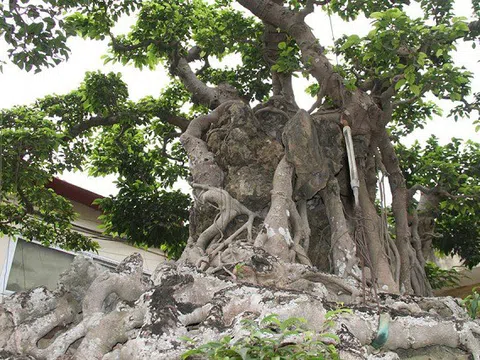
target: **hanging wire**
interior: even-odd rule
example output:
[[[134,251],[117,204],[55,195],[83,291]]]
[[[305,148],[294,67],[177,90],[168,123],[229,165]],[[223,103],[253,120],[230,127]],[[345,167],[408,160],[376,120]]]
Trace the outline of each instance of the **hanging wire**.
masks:
[[[334,50],[335,48],[335,44],[336,38],[335,38],[333,25],[331,13],[332,13],[330,5],[328,5],[327,8],[327,12],[329,19],[330,28],[332,37],[333,44]],[[338,55],[335,50],[336,63],[337,67],[339,64]]]

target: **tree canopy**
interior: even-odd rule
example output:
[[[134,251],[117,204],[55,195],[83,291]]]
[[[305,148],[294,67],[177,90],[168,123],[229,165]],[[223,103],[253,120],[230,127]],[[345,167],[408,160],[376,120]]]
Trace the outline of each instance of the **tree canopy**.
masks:
[[[398,242],[403,235],[398,229],[420,222],[424,226],[414,230],[443,252],[460,255],[469,267],[480,263],[480,226],[479,222],[480,154],[479,144],[456,139],[444,146],[433,139],[406,149],[401,138],[426,125],[433,115],[442,113],[436,100],[449,99],[455,106],[449,115],[456,118],[478,115],[480,94],[471,88],[472,73],[456,65],[452,56],[459,42],[469,42],[475,48],[480,34],[480,1],[471,0],[472,19],[456,17],[453,1],[325,0],[257,0],[197,0],[103,1],[45,0],[34,3],[22,0],[0,5],[0,34],[8,47],[8,58],[22,69],[38,72],[69,59],[68,39],[75,36],[93,39],[110,39],[104,62],[115,62],[144,69],[167,68],[172,81],[163,91],[135,102],[129,99],[128,88],[118,73],[88,72],[81,86],[67,94],[47,96],[30,105],[18,106],[0,111],[2,174],[0,216],[0,232],[74,249],[95,249],[97,245],[70,230],[69,225],[75,215],[69,203],[44,186],[53,176],[67,170],[87,171],[94,176],[112,174],[117,176],[118,195],[99,201],[107,232],[124,236],[133,243],[161,247],[173,256],[179,256],[188,239],[190,197],[170,188],[180,178],[195,177],[195,168],[188,167],[187,153],[178,140],[196,119],[219,109],[233,98],[248,104],[268,103],[277,94],[287,101],[285,113],[296,106],[290,78],[302,76],[312,81],[306,92],[318,98],[316,105],[325,115],[346,116],[355,137],[375,138],[385,164],[378,164],[380,155],[371,153],[377,164],[369,164],[370,157],[357,152],[357,162],[375,178],[379,170],[389,177],[394,197],[392,208],[397,229],[390,236]],[[338,15],[347,22],[363,14],[372,21],[372,29],[366,36],[354,35],[340,37],[333,48],[323,48],[303,21],[315,10]],[[124,16],[135,16],[136,23],[127,34],[114,35],[113,27]],[[422,10],[424,17],[413,18],[408,15],[408,6],[416,3]],[[394,192],[396,188],[408,189],[403,198]],[[418,191],[429,200],[415,200],[413,196]],[[376,185],[374,180],[368,196],[375,198]],[[234,59],[235,66],[222,61],[230,57]],[[339,60],[336,65],[330,64],[335,55]]]

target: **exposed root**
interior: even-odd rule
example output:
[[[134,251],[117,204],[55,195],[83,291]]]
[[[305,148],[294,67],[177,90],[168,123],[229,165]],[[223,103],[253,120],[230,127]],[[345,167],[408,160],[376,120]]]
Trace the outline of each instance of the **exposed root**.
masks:
[[[294,241],[293,249],[295,252],[297,260],[302,264],[311,266],[312,264],[307,254],[309,244],[310,234],[310,229],[306,215],[306,200],[299,200],[299,206],[304,216],[302,216],[297,208],[296,204],[292,200],[290,210],[294,234],[293,243]]]
[[[260,109],[256,111],[255,112],[255,116],[257,116],[265,112],[269,112],[279,114],[285,117],[287,121],[290,119],[290,118],[287,113],[282,110],[276,108],[271,106],[267,106],[265,107]]]
[[[346,292],[346,293],[351,295],[351,299],[354,301],[359,298],[360,294],[359,289],[355,286],[350,284],[343,279],[336,276],[319,272],[310,272],[303,275],[302,278],[311,281],[315,282],[319,282],[323,284],[328,288],[332,289],[337,288]]]
[[[399,283],[400,279],[400,255],[398,251],[397,247],[395,243],[389,234],[387,233],[386,235],[388,244],[387,246],[391,251],[393,255],[390,260],[391,265],[394,267],[393,270],[394,278],[396,283]]]
[[[342,277],[346,277],[353,273],[357,266],[358,260],[356,256],[356,246],[350,234],[348,225],[346,221],[340,196],[340,189],[336,178],[331,178],[328,183],[326,188],[320,192],[322,199],[325,204],[332,235],[331,247],[333,262],[333,269],[334,273]]]
[[[7,299],[0,309],[0,319],[4,319],[4,313],[18,305],[18,299],[24,311],[9,314],[7,322],[13,327],[12,332],[0,332],[0,343],[4,344],[0,356],[7,355],[11,358],[62,359],[109,359],[177,359],[191,347],[191,343],[180,339],[187,337],[195,341],[196,347],[207,342],[218,341],[226,336],[237,339],[245,335],[245,330],[241,329],[242,319],[259,320],[270,314],[277,314],[280,320],[296,317],[306,318],[310,329],[316,333],[310,340],[324,340],[317,334],[324,332],[328,312],[338,309],[338,301],[347,301],[345,307],[352,310],[348,313],[340,312],[329,332],[338,334],[340,341],[334,343],[342,359],[355,360],[413,358],[423,354],[430,358],[437,358],[431,350],[452,352],[460,358],[471,356],[476,360],[480,360],[480,324],[470,320],[462,307],[451,298],[405,297],[383,294],[380,319],[375,307],[368,303],[360,304],[347,300],[358,300],[359,290],[350,280],[317,272],[301,264],[284,263],[260,249],[254,249],[250,264],[235,273],[239,281],[234,282],[205,274],[192,268],[171,263],[159,265],[151,279],[156,287],[143,293],[135,304],[118,303],[112,312],[98,311],[80,321],[74,319],[65,332],[59,335],[44,349],[37,348],[36,341],[41,320],[50,321],[48,316],[55,309],[72,308],[72,297],[39,289]],[[242,282],[243,275],[247,279],[252,270],[257,272],[257,286]],[[124,271],[131,268],[130,276],[135,277],[137,266],[125,266]],[[86,297],[97,288],[90,285],[85,292]],[[288,343],[295,343],[303,338],[288,338]],[[44,314],[38,318],[32,318],[32,314]],[[69,344],[70,349],[66,350],[64,344]],[[99,309],[91,304],[89,309]],[[27,332],[28,325],[34,326]]]
[[[369,197],[365,181],[363,178],[360,184],[359,193],[360,207],[356,209],[356,217],[360,220],[356,228],[360,227],[362,242],[366,245],[365,257],[367,264],[372,270],[372,275],[378,283],[379,290],[394,293],[399,291],[398,285],[395,281],[388,262],[387,253],[385,249],[384,238],[381,237],[382,231],[382,223],[372,202]],[[368,228],[364,226],[368,220]]]
[[[118,343],[125,343],[129,338],[128,331],[142,326],[144,322],[144,317],[146,313],[146,309],[141,307],[112,312],[103,317],[95,326],[89,328],[84,339],[75,354],[75,360],[83,360],[100,359],[114,347]]]
[[[252,233],[253,222],[255,218],[255,215],[251,215],[253,216],[249,216],[247,223],[244,224],[225,240],[222,242],[216,247],[214,248],[215,249],[208,254],[213,258],[214,257],[221,251],[228,247],[238,235],[239,235],[245,230],[247,230],[248,242],[250,243],[254,242],[252,240],[251,232]]]
[[[411,283],[415,293],[426,294],[432,294],[432,290],[430,285],[426,277],[425,273],[425,269],[420,263],[416,255],[414,248],[408,243],[408,247],[410,258],[411,270],[410,268],[411,276]]]
[[[112,349],[116,343],[128,340],[127,331],[140,326],[143,322],[144,310],[125,305],[121,309],[112,311],[106,314],[104,301],[114,292],[120,300],[129,303],[136,301],[148,288],[143,281],[143,261],[139,254],[134,254],[123,261],[117,268],[116,273],[104,272],[95,278],[86,291],[72,288],[71,294],[66,288],[60,289],[66,293],[57,299],[54,309],[31,321],[23,321],[16,325],[15,331],[11,334],[5,344],[6,350],[16,353],[27,353],[39,359],[56,359],[64,355],[72,344],[78,340],[82,339],[75,355],[75,359],[87,359],[100,358]],[[66,330],[45,347],[38,347],[39,340],[56,328]],[[85,293],[80,309],[80,303],[75,300],[72,293],[76,294]],[[82,286],[86,286],[81,282],[88,280],[79,278],[76,282]],[[80,261],[87,261],[77,257],[74,266]],[[72,278],[71,274],[65,273],[64,278]],[[39,306],[38,302],[32,305]],[[84,274],[76,274],[80,277]]]
[[[384,182],[386,171],[381,159],[381,155],[377,147],[375,147],[375,157],[376,165],[380,170],[382,174],[378,181],[378,186],[380,197],[380,236],[383,240],[388,259],[390,264],[390,268],[396,284],[400,284],[400,269],[401,261],[399,251],[388,230],[388,225],[387,216],[385,208],[386,204],[386,196]]]
[[[293,191],[292,187],[293,165],[288,162],[284,156],[278,165],[274,175],[273,184],[273,188],[271,194],[271,203],[270,208],[263,225],[264,227],[255,240],[255,246],[263,248],[269,253],[286,262],[293,261],[296,255],[299,254],[299,258],[309,261],[304,250],[300,246],[300,240],[305,237],[308,232],[304,227],[292,200]],[[292,238],[290,231],[290,221],[291,217],[293,222],[298,233]],[[294,240],[295,236],[298,241],[296,245]]]
[[[212,259],[231,244],[245,229],[247,232],[247,239],[251,244],[253,240],[252,234],[253,222],[258,215],[247,208],[234,198],[225,190],[201,184],[191,184],[196,189],[206,190],[198,197],[201,201],[215,204],[218,206],[219,212],[212,225],[202,232],[196,242],[196,245],[205,255],[197,261],[197,266],[204,271],[210,264],[210,259]],[[227,239],[223,240],[223,233],[230,222],[240,215],[247,215],[249,220],[244,224],[231,235]],[[221,234],[221,242],[216,246],[210,246],[214,238]]]
[[[36,343],[53,329],[59,326],[64,326],[73,322],[80,308],[78,303],[72,303],[68,298],[72,296],[67,295],[60,298],[57,303],[55,309],[51,312],[32,321],[23,322],[22,324],[18,324],[15,330],[11,335],[9,341],[6,345],[6,349],[11,351],[18,352],[25,349],[31,355],[41,358],[46,358],[51,347],[44,349],[38,349]],[[70,344],[62,349],[66,350]]]

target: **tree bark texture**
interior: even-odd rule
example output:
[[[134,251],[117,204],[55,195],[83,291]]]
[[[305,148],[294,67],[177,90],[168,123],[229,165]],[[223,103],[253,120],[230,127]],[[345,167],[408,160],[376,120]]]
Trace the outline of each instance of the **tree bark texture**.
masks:
[[[140,255],[134,255],[128,258],[114,271],[104,269],[84,257],[77,257],[69,270],[62,275],[57,289],[52,292],[41,287],[5,298],[0,307],[0,357],[11,359],[99,359],[108,360],[155,359],[178,360],[185,351],[211,341],[218,341],[227,335],[236,340],[245,334],[241,320],[246,318],[257,321],[271,314],[277,314],[281,321],[296,316],[308,319],[308,328],[314,332],[313,340],[326,341],[322,336],[328,311],[336,309],[340,300],[352,311],[335,317],[333,329],[328,330],[339,335],[339,340],[333,341],[341,359],[396,359],[420,356],[435,358],[449,354],[451,359],[480,359],[480,327],[477,322],[469,321],[465,311],[453,298],[435,298],[381,295],[382,306],[378,308],[374,298],[368,297],[363,304],[350,301],[359,297],[354,286],[338,276],[321,273],[305,265],[290,263],[283,266],[276,258],[257,248],[251,261],[227,276],[213,276],[192,267],[170,262],[161,263],[149,279],[142,272]],[[380,350],[375,350],[369,345],[377,343],[382,335]],[[277,271],[284,271],[283,277],[278,281]],[[305,341],[299,337],[288,342]]]

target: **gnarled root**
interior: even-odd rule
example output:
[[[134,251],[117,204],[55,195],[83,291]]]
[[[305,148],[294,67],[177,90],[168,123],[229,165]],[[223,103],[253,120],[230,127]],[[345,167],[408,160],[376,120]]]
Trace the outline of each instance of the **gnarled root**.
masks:
[[[100,358],[116,344],[127,340],[126,332],[143,324],[144,310],[127,306],[136,300],[146,291],[147,286],[143,281],[143,261],[139,253],[128,257],[117,267],[116,272],[106,272],[85,258],[77,257],[70,271],[62,275],[59,288],[54,294],[41,287],[15,296],[6,300],[1,313],[5,313],[9,309],[14,310],[9,326],[10,331],[1,333],[0,342],[6,351],[19,354],[28,354],[40,359],[56,359],[66,353],[73,343],[80,341],[74,358],[83,359]],[[115,294],[123,305],[118,309],[107,313],[105,301],[111,294]],[[19,304],[11,303],[19,296],[24,296],[20,311],[14,311]],[[51,338],[53,332],[53,340],[42,339],[48,334]],[[77,276],[73,274],[77,269],[81,272]]]
[[[199,197],[199,201],[212,203],[217,205],[220,211],[216,217],[212,225],[202,232],[196,242],[196,246],[204,256],[199,259],[196,264],[201,270],[205,270],[210,265],[210,261],[233,242],[237,236],[245,230],[247,231],[247,238],[248,242],[252,243],[252,233],[253,221],[258,215],[247,208],[234,198],[225,190],[202,184],[191,184],[196,189],[206,190]],[[229,223],[240,215],[247,215],[249,220],[244,224],[231,235],[227,239],[223,240],[223,234]],[[213,239],[220,234],[220,240],[210,246]]]
[[[1,353],[18,359],[33,355],[38,359],[56,359],[65,355],[73,359],[177,359],[192,346],[191,342],[182,341],[182,336],[194,339],[196,347],[206,342],[217,341],[227,336],[237,339],[245,335],[241,319],[260,319],[274,313],[282,320],[292,317],[305,317],[311,330],[325,332],[325,322],[328,312],[336,310],[342,298],[339,293],[354,295],[356,287],[338,276],[318,273],[313,269],[300,264],[285,263],[257,248],[249,263],[237,272],[238,278],[248,279],[249,274],[256,273],[257,284],[284,286],[284,289],[234,282],[206,274],[191,267],[168,263],[159,266],[152,277],[154,288],[144,292],[137,301],[135,306],[124,302],[117,303],[114,310],[108,313],[97,306],[105,293],[98,296],[88,307],[90,315],[81,319],[78,306],[81,302],[65,290],[68,284],[56,295],[41,288],[7,298],[0,311],[0,327],[8,330],[0,332]],[[334,320],[334,327],[328,332],[336,332],[340,339],[335,345],[342,359],[386,359],[411,358],[423,354],[432,358],[431,349],[451,351],[463,358],[471,354],[475,360],[480,360],[480,325],[469,319],[463,308],[451,298],[402,297],[397,295],[380,294],[382,305],[378,314],[376,305],[347,303],[343,306],[351,309],[350,313],[341,312]],[[44,334],[48,327],[42,328],[41,320],[52,325],[53,312],[58,320],[66,307],[75,313],[66,331],[59,335],[45,347],[39,346],[37,330]],[[137,265],[120,268],[117,274],[142,281],[137,277],[138,261]],[[106,276],[101,276],[86,286],[85,296],[98,289],[94,284],[108,283]],[[9,312],[19,307],[24,310]],[[380,323],[379,318],[388,320]],[[65,343],[70,347],[66,352]],[[116,277],[122,283],[122,277]],[[372,344],[379,350],[374,350]]]
[[[129,338],[128,331],[142,326],[144,321],[144,317],[146,313],[146,309],[142,307],[136,308],[129,308],[125,310],[115,311],[106,315],[94,326],[89,328],[84,338],[75,355],[75,359],[81,360],[100,359],[114,347],[118,343],[125,343]]]
[[[151,341],[153,335],[142,330],[137,338],[128,342],[117,351],[123,355],[122,359],[134,358],[151,359],[177,359],[190,345],[185,342],[178,344],[178,339],[185,335],[196,341],[195,347],[210,341],[217,341],[227,335],[235,339],[245,335],[245,331],[241,329],[241,319],[260,319],[275,312],[282,320],[291,317],[303,317],[308,319],[308,325],[312,330],[325,331],[324,321],[328,311],[337,309],[338,304],[318,296],[317,289],[301,287],[292,290],[230,282],[184,267],[163,269],[154,280],[157,285],[151,296],[152,300],[144,329],[150,329],[150,321],[157,326],[155,341]],[[393,296],[382,294],[381,314],[390,320],[379,329],[379,315],[376,310],[376,305],[346,303],[344,307],[352,309],[350,314],[341,313],[335,320],[334,330],[341,340],[336,346],[343,359],[396,359],[405,351],[413,357],[436,346],[442,349],[452,349],[461,354],[471,353],[478,360],[478,324],[468,321],[464,310],[450,298],[417,298]],[[346,280],[334,275],[317,276],[314,271],[305,271],[306,267],[299,264],[284,264],[268,254],[262,260],[260,252],[257,259],[243,269],[246,276],[252,267],[259,275],[259,283],[265,283],[262,278],[267,272],[261,273],[262,267],[268,268],[266,262],[271,262],[271,267],[285,266],[284,280],[295,275],[300,280],[295,283],[301,285],[301,276],[328,284],[330,296],[339,291],[347,292],[356,290],[344,286]],[[383,341],[378,342],[380,349],[375,351],[370,345],[386,325],[389,333]],[[175,314],[172,321],[166,321],[166,311]],[[338,279],[338,287],[332,284]]]
[[[333,267],[334,273],[342,277],[346,277],[352,274],[353,270],[357,269],[358,258],[356,256],[356,246],[350,234],[348,226],[346,221],[340,196],[340,190],[337,179],[333,177],[328,182],[326,188],[321,190],[320,194],[325,204],[332,235],[331,236],[331,249],[333,261]]]

